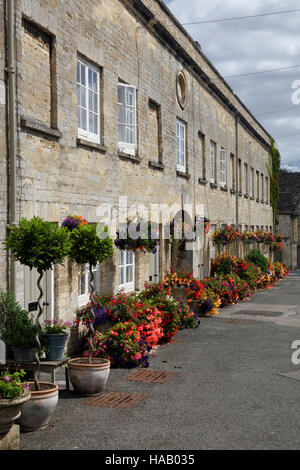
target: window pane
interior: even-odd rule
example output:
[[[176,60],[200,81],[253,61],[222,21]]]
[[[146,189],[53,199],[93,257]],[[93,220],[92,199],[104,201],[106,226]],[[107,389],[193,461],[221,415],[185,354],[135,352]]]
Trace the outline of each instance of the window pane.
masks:
[[[124,274],[124,268],[119,268],[119,284],[122,285],[125,283]]]
[[[87,130],[87,114],[86,110],[82,109],[81,110],[81,127],[82,129]]]
[[[133,262],[133,255],[132,251],[126,251],[126,264],[132,264]]]
[[[123,105],[119,104],[118,112],[119,116],[119,123],[120,123],[124,124],[125,122],[125,107]]]
[[[81,103],[81,88],[79,84],[77,84],[77,102],[79,106]]]
[[[88,85],[89,89],[91,89],[92,91],[93,87],[93,72],[89,67],[88,72]]]
[[[83,87],[81,87],[81,94],[80,92],[81,98],[81,106],[84,108],[86,108],[86,89]]]
[[[128,282],[132,282],[133,281],[132,270],[132,266],[128,266],[126,269],[126,280],[127,284]]]
[[[86,84],[86,78],[85,76],[86,72],[86,68],[82,63],[81,65],[81,76],[80,83],[85,86]]]
[[[77,60],[77,82],[81,83],[80,82],[80,64]]]
[[[125,91],[123,86],[118,86],[118,103],[124,104],[125,102],[125,94],[124,96]]]
[[[134,89],[127,87],[126,88],[126,103],[127,105],[134,106],[135,102],[134,101]]]
[[[81,109],[78,105],[77,109],[78,113],[78,127],[81,128]]]
[[[119,142],[125,142],[125,126],[121,124],[120,123],[118,127],[119,135]]]

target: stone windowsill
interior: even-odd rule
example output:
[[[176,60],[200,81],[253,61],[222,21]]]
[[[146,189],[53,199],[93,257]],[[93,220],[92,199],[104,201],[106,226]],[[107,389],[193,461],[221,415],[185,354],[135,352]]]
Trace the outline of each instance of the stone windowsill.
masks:
[[[118,155],[120,159],[127,161],[129,161],[133,163],[139,164],[142,160],[138,155],[133,155],[118,151]]]
[[[50,137],[58,139],[62,137],[62,132],[57,129],[53,128],[46,124],[40,121],[30,118],[22,116],[21,119],[21,127],[26,130],[29,130],[34,131],[44,137]]]
[[[186,179],[190,179],[191,177],[191,176],[188,172],[184,172],[177,170],[176,172],[178,177],[181,177]]]
[[[209,182],[205,179],[199,178],[198,181],[199,184],[205,185]]]
[[[225,192],[228,192],[228,188],[225,184],[225,186],[220,186],[220,189]]]
[[[158,170],[163,171],[165,167],[165,165],[160,162],[156,162],[151,160],[148,161],[148,165],[151,169],[155,169]]]
[[[106,146],[90,141],[81,138],[77,138],[77,146],[89,148],[90,149],[99,151],[103,153],[106,153],[108,149]]]

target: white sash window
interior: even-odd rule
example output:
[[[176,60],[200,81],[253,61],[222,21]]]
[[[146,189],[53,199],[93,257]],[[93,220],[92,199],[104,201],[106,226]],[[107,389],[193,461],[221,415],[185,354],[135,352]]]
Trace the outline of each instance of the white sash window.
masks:
[[[119,140],[118,144],[119,150],[126,153],[131,155],[135,155],[137,146],[136,131],[136,88],[125,84],[119,83],[118,86],[118,126]]]
[[[78,121],[78,137],[97,143],[100,143],[100,73],[98,68],[79,57],[77,59],[77,99]]]
[[[126,292],[131,292],[135,290],[135,254],[131,251],[123,250],[119,252],[119,290],[123,290]]]
[[[220,185],[222,186],[226,186],[226,150],[222,148],[221,147],[220,156]]]

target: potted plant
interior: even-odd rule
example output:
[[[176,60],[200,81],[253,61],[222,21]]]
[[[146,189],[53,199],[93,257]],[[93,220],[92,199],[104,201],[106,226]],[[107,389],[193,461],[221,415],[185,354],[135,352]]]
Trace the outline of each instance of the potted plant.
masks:
[[[0,337],[4,342],[3,331],[7,332],[13,328],[14,328],[17,317],[20,318],[23,309],[17,301],[14,295],[0,288]],[[13,353],[11,347],[6,343],[6,359],[13,359]],[[14,338],[16,337],[14,334]]]
[[[69,251],[70,246],[68,230],[64,227],[60,228],[54,223],[45,221],[38,217],[34,217],[30,220],[22,218],[18,225],[10,226],[8,236],[4,243],[7,249],[11,251],[14,256],[14,258],[31,269],[35,268],[39,274],[37,284],[39,290],[38,305],[38,314],[36,319],[37,331],[35,337],[35,341],[37,349],[35,356],[36,366],[34,372],[34,381],[29,384],[31,392],[31,400],[25,403],[22,412],[19,422],[21,426],[24,430],[36,430],[47,426],[56,408],[58,400],[58,386],[55,384],[38,381],[38,373],[40,364],[39,357],[41,346],[39,338],[42,329],[39,321],[43,313],[43,306],[41,300],[43,296],[43,291],[41,285],[43,274],[48,270],[53,269],[53,265],[57,263],[62,264]]]
[[[34,324],[32,319],[29,316],[27,311],[19,309],[21,310],[15,312],[13,321],[9,322],[4,326],[2,328],[2,337],[7,347],[12,348],[14,359],[18,362],[33,362],[37,350],[35,337],[39,328]]]
[[[25,371],[21,370],[11,373],[7,370],[0,373],[0,436],[8,432],[16,420],[20,417],[22,405],[30,399],[30,393],[28,384],[22,383],[22,379],[25,375]]]
[[[69,334],[69,329],[73,326],[73,322],[64,321],[62,320],[55,319],[53,320],[45,320],[43,329],[42,338],[43,345],[45,349],[46,359],[48,361],[58,361],[62,359],[65,347]]]
[[[90,277],[90,291],[91,301],[90,316],[91,320],[89,324],[88,336],[89,340],[89,354],[88,358],[84,357],[74,358],[68,361],[70,379],[74,389],[78,393],[87,396],[97,395],[101,393],[108,379],[110,368],[110,362],[108,359],[96,358],[92,358],[93,352],[93,341],[95,333],[93,325],[95,318],[95,308],[93,278],[93,267],[99,263],[103,263],[113,252],[113,243],[109,236],[107,227],[101,230],[98,235],[96,225],[89,224],[85,226],[81,224],[70,232],[70,236],[71,246],[69,255],[71,260],[79,265],[89,265]]]

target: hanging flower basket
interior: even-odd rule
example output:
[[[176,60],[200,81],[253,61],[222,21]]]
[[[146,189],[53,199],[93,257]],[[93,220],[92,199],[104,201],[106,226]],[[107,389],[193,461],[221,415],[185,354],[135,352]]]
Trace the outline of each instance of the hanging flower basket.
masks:
[[[264,232],[263,235],[263,242],[267,245],[272,245],[272,244],[274,241],[274,237],[271,232]]]
[[[256,243],[260,243],[259,244],[264,242],[264,233],[261,231],[256,231],[255,233],[256,239]]]
[[[62,226],[67,228],[70,231],[72,231],[82,225],[88,225],[88,223],[86,219],[80,216],[72,215],[68,215],[62,223]]]
[[[142,233],[141,228],[144,222],[140,220],[141,221],[136,222],[136,230],[137,234],[141,231],[141,235],[136,238],[131,238],[128,232],[128,228],[132,221],[127,222],[126,236],[124,239],[124,232],[121,237],[120,230],[116,232],[117,237],[114,242],[115,246],[120,250],[137,251],[152,253],[156,253],[159,242],[159,228],[156,229],[154,239],[152,236],[151,228],[153,228],[151,222],[146,223],[147,228],[148,228],[147,232],[148,238],[141,238]]]
[[[240,236],[241,241],[245,244],[253,244],[257,239],[255,233],[248,231],[244,231]]]
[[[231,243],[240,238],[240,233],[235,227],[231,227],[226,225],[224,229],[216,231],[212,234],[212,238],[214,245],[219,246],[224,246]]]

